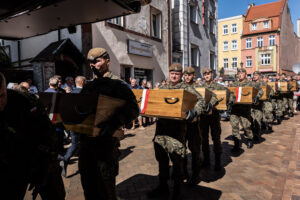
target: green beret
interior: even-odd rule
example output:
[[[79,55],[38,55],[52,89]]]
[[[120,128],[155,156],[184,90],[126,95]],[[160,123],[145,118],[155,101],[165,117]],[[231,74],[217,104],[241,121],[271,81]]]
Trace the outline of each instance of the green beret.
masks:
[[[244,68],[240,68],[239,67],[238,72],[242,72],[247,73],[246,69]]]

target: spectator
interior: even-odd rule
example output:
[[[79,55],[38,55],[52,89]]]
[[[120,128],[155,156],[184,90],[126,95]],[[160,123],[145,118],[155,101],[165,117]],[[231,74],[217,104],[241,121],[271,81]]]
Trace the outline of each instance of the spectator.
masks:
[[[166,80],[162,80],[161,82],[161,86],[167,85],[166,84]]]
[[[67,86],[64,88],[66,94],[67,93],[71,93],[72,90],[71,87]]]
[[[137,85],[137,83],[136,79],[132,78],[130,83],[130,87],[129,85],[130,89],[143,89],[141,87]]]
[[[54,75],[53,77],[57,79],[58,79],[58,89],[57,87],[58,92],[63,93],[65,93],[65,91],[66,90],[62,89],[61,85],[62,87],[62,77],[59,75]]]
[[[146,87],[149,89],[154,89],[152,87],[152,83],[149,81],[147,81]]]
[[[64,84],[60,87],[63,88],[63,89],[68,86],[69,87],[70,87],[72,91],[75,87],[74,85],[74,81],[73,77],[68,76],[68,77],[65,78],[65,84]]]
[[[17,87],[19,85],[16,83],[10,82],[9,84],[8,82],[7,89],[13,89]]]
[[[59,80],[60,79],[58,79],[54,76],[55,77],[51,77],[49,80],[49,88],[44,91],[45,92],[53,93],[57,93],[58,92]]]
[[[218,83],[224,86],[225,84],[223,80],[223,78],[224,77],[220,76],[217,83]]]
[[[248,81],[252,81],[252,80],[251,76],[248,76],[247,79]]]
[[[141,88],[144,89],[150,89],[148,88],[147,87],[147,80],[145,79],[143,79],[141,83]]]
[[[159,82],[156,82],[154,86],[154,89],[159,89],[161,85]]]
[[[198,85],[202,85],[202,79],[201,78],[197,78],[196,83]]]
[[[131,81],[130,89],[143,89],[139,86],[138,86],[136,82],[137,82],[136,79],[132,78]],[[145,129],[143,126],[142,116],[139,116],[138,119],[139,129],[143,129],[141,130]],[[133,125],[131,129],[134,130],[135,128],[135,120],[133,120]]]
[[[19,84],[19,89],[22,91],[31,93],[30,92],[30,86],[28,82],[22,82]]]
[[[73,89],[71,93],[80,93],[80,92],[85,84],[86,82],[86,78],[83,76],[77,76],[75,79],[75,84],[76,88]]]
[[[38,92],[38,90],[36,86],[32,85],[32,80],[33,79],[29,78],[25,81],[29,84],[30,88],[30,93],[33,94],[37,94]]]

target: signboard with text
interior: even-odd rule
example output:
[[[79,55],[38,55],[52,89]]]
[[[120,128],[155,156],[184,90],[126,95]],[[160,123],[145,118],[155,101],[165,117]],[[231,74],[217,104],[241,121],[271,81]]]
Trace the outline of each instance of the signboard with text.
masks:
[[[127,40],[128,49],[128,53],[131,54],[143,56],[148,57],[152,57],[153,55],[152,48],[153,50],[152,45],[147,44],[132,40]]]

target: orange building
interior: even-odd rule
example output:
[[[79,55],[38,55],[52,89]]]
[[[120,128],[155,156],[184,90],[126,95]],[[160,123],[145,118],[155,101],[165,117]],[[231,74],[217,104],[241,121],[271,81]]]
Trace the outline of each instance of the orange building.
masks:
[[[284,72],[290,74],[292,73],[292,66],[300,61],[300,40],[294,32],[294,28],[292,23],[288,6],[288,0],[281,0],[276,2],[255,6],[254,4],[250,4],[246,12],[243,26],[242,43],[242,59],[243,67],[246,68],[248,74],[251,74],[255,71],[259,71],[263,73],[279,73]]]

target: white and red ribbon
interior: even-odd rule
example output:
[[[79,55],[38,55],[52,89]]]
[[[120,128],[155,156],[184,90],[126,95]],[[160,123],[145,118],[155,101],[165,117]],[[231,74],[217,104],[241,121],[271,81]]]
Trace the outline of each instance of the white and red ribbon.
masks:
[[[141,109],[140,107],[141,111],[141,114],[144,114],[147,107],[149,96],[149,89],[143,89],[141,104]]]
[[[241,101],[242,91],[242,87],[236,87],[236,95],[235,93],[236,97],[236,101],[234,102],[240,102]]]
[[[280,88],[280,82],[277,82],[278,88]]]

